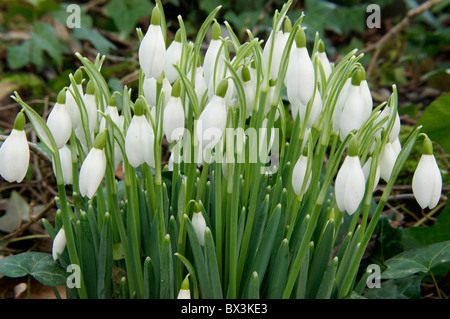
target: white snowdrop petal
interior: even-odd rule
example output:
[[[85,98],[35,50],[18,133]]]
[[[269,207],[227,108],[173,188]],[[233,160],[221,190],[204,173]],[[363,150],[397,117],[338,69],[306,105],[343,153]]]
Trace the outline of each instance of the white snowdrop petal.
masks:
[[[184,128],[184,124],[185,116],[183,107],[181,99],[178,97],[170,97],[170,99],[164,110],[163,123],[163,129],[167,139],[170,144],[175,140],[180,141],[182,137],[182,133],[180,136],[180,132],[183,132],[182,128]]]
[[[61,228],[58,232],[53,241],[52,252],[52,256],[55,261],[58,259],[58,255],[60,255],[62,254],[64,250],[66,245],[66,241],[65,232],[63,228]]]
[[[96,192],[104,176],[106,168],[106,157],[104,151],[96,148],[92,148],[82,165],[80,171],[79,182],[80,194],[84,197],[92,198]]]
[[[27,141],[25,131],[21,131],[13,129],[0,148],[0,175],[6,180],[11,183],[15,181],[19,183],[23,180],[27,172],[30,158],[28,142]]]
[[[434,208],[437,204],[439,200],[442,186],[442,178],[437,164],[433,155],[427,155],[423,154],[420,159],[417,167],[414,173],[412,181],[412,185],[413,193],[417,201],[423,210],[427,207]]]
[[[192,224],[196,233],[198,239],[201,246],[204,246],[204,239],[206,227],[206,223],[204,218],[201,212],[197,212],[199,213],[194,213],[192,219]]]
[[[70,137],[72,130],[72,121],[66,107],[66,105],[57,103],[54,106],[47,119],[47,125],[54,139],[58,149],[62,147],[66,144]]]
[[[144,116],[133,116],[127,131],[125,138],[125,149],[127,158],[129,163],[135,168],[139,166],[144,163],[143,151],[142,147],[141,138],[141,128],[140,119]]]
[[[335,182],[335,196],[338,207],[340,211],[344,211],[346,210],[345,199],[345,193],[348,173],[350,169],[349,161],[348,157],[346,157],[340,169],[337,174]]]
[[[139,62],[144,73],[146,77],[152,77],[158,79],[161,75],[163,71],[165,62],[165,51],[166,51],[164,39],[161,28],[159,25],[150,24],[150,25],[140,45],[139,50]]]
[[[292,175],[292,185],[294,189],[294,191],[299,197],[299,195],[302,190],[303,184],[306,176],[307,162],[307,157],[302,155],[298,160],[294,167]],[[305,192],[308,188],[311,180],[311,175],[309,175],[305,187]]]
[[[349,164],[349,169],[346,182],[345,189],[345,207],[348,214],[352,215],[357,209],[363,198],[365,190],[365,181],[364,174],[360,165],[359,158],[355,156],[349,156],[350,163]]]

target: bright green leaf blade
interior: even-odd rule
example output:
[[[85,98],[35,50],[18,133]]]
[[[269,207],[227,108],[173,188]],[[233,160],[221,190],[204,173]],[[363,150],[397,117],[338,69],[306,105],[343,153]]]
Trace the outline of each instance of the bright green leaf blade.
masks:
[[[0,260],[0,273],[8,277],[16,278],[24,276],[29,274],[44,285],[55,287],[66,283],[66,273],[62,267],[57,263],[55,262],[50,254],[38,252],[26,252],[20,254],[7,257]]]
[[[450,261],[450,240],[429,245],[424,247],[408,250],[392,258],[385,262],[387,269],[382,274],[382,278],[387,279],[396,279],[403,278],[418,273],[426,273],[436,266]]]

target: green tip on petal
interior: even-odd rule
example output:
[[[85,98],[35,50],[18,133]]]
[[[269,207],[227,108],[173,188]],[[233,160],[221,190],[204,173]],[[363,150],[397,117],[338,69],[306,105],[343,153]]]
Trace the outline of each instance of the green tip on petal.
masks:
[[[139,97],[135,103],[134,110],[134,114],[137,116],[142,116],[144,113],[144,106],[145,106],[144,102],[143,97]]]
[[[221,28],[218,22],[215,20],[212,26],[212,30],[211,32],[213,41],[214,40],[218,40],[221,35]]]
[[[307,47],[306,46],[306,36],[304,31],[299,25],[299,29],[296,35],[295,40],[297,48]]]
[[[432,142],[428,137],[427,135],[424,135],[423,148],[423,154],[426,155],[433,155],[433,147]]]
[[[284,25],[284,32],[287,33],[291,32],[292,30],[292,24],[290,19],[286,16],[285,18]]]
[[[216,91],[216,95],[222,97],[222,98],[225,97],[228,87],[228,81],[227,79],[223,79],[219,84],[217,89]]]
[[[247,82],[251,80],[251,77],[250,72],[247,66],[243,65],[242,70],[241,72],[242,76],[244,82]]]
[[[94,95],[95,91],[95,87],[93,81],[89,81],[87,84],[86,90],[86,94],[93,95]]]
[[[319,44],[318,51],[321,53],[325,52],[325,48],[324,44],[322,40],[319,40]]]
[[[355,86],[359,86],[364,77],[365,79],[365,72],[360,69],[362,68],[358,68],[358,69],[354,71],[352,77],[351,84]]]
[[[194,201],[193,206],[194,213],[201,213],[201,210],[199,205],[196,201],[195,203]]]
[[[83,71],[80,69],[79,69],[75,72],[74,77],[74,79],[76,84],[80,84],[82,83],[83,75]]]
[[[174,40],[175,41],[181,43],[181,29],[178,29],[175,35]]]
[[[94,143],[94,148],[99,149],[103,149],[105,145],[106,141],[107,133],[107,129],[105,129],[99,133],[96,137]]]
[[[109,106],[114,106],[115,108],[116,104],[116,97],[114,93],[113,93],[110,98],[109,101]]]
[[[23,111],[22,111],[18,113],[15,119],[14,126],[13,128],[18,131],[23,131],[25,126],[25,114],[24,116]]]
[[[158,6],[155,6],[152,12],[151,20],[151,24],[153,25],[157,25],[159,26],[161,22],[161,14]]]
[[[181,285],[181,290],[189,290],[189,273],[184,279]]]
[[[181,88],[180,79],[178,78],[174,83],[172,87],[171,96],[174,97],[180,97]]]
[[[359,144],[355,136],[353,134],[352,136],[349,144],[348,151],[348,155],[353,157],[358,155],[359,148]]]
[[[66,97],[65,99],[66,92],[66,89],[68,88],[65,88],[61,90],[58,95],[57,99],[57,103],[60,104],[65,104]]]

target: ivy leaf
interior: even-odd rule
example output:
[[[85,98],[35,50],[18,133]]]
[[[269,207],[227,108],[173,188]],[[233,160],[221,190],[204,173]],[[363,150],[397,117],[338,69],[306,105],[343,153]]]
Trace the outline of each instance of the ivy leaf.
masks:
[[[450,108],[448,107],[450,104],[450,93],[445,93],[439,97],[433,102],[428,106],[420,118],[417,124],[423,126],[422,132],[426,133],[430,138],[440,144],[446,151],[448,154],[450,151],[450,136],[448,133],[448,124],[450,121]]]
[[[17,45],[12,45],[8,46],[7,51],[7,61],[9,69],[18,69],[26,65],[30,61],[31,47],[31,40],[27,40]]]
[[[59,263],[55,262],[50,254],[39,252],[27,252],[10,256],[0,260],[0,273],[8,277],[15,278],[30,275],[44,285],[54,287],[62,285],[66,283],[66,273]]]
[[[385,264],[388,268],[380,275],[384,279],[398,279],[407,277],[419,273],[427,273],[435,267],[441,264],[448,263],[450,260],[450,239],[449,241],[441,242],[418,248],[405,251],[386,261]]]
[[[82,27],[80,28],[75,28],[73,34],[73,38],[80,40],[86,40],[90,42],[96,49],[98,49],[101,54],[107,54],[111,48],[115,50],[116,46],[102,35],[95,29],[89,29]]]
[[[138,19],[141,17],[147,17],[151,16],[153,5],[149,1],[133,0],[126,1],[118,0],[113,0],[108,2],[108,4],[104,6],[106,16],[111,17],[121,37],[127,37],[130,33],[135,27]]]
[[[400,279],[383,281],[380,288],[366,288],[364,292],[364,297],[371,299],[416,299],[420,298],[420,287],[423,276],[416,275],[414,276],[408,277]]]
[[[30,32],[32,42],[35,46],[48,53],[51,58],[59,65],[63,64],[62,63],[62,48],[60,43],[53,28],[49,24],[42,22],[38,21],[34,23],[34,31]]]

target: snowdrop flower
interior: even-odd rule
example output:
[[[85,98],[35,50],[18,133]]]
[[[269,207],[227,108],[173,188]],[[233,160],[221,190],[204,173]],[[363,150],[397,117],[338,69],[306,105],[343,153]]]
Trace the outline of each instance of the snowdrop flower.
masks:
[[[369,157],[365,163],[362,168],[364,173],[364,178],[365,176],[366,182],[369,178],[369,177],[372,161],[372,157]],[[378,162],[376,169],[375,177],[374,182],[373,191],[375,190],[378,184],[380,179],[381,169],[380,165]]]
[[[90,150],[83,163],[80,170],[79,179],[79,187],[81,196],[86,196],[91,199],[95,194],[104,176],[106,168],[106,157],[104,149],[105,144],[107,136],[107,130],[105,129],[98,134],[94,142],[94,147]]]
[[[64,251],[66,246],[66,241],[65,232],[63,228],[61,228],[58,232],[53,241],[52,252],[53,259],[55,262]]]
[[[300,194],[304,194],[309,187],[311,180],[311,172],[309,172],[308,177],[306,176],[307,172],[307,166],[308,160],[307,156],[301,155],[295,165],[293,169],[292,178],[292,184],[294,191],[297,196],[300,196]],[[303,185],[306,177],[307,177],[307,181],[304,189],[303,190]]]
[[[361,89],[361,82],[364,75],[363,71],[360,68],[353,73],[350,87],[348,88],[348,92],[343,106],[342,113],[340,116],[340,124],[339,122],[340,136],[341,140],[344,140],[347,135],[353,130],[359,130],[363,125],[366,121],[370,115],[370,111],[368,111],[369,106],[366,101]]]
[[[108,105],[105,110],[105,114],[106,116],[110,116],[113,123],[114,122],[118,127],[120,124],[120,117],[117,106],[116,105],[116,97],[114,93],[110,98]],[[106,118],[102,116],[100,123],[99,130],[102,131],[106,128]]]
[[[255,79],[252,79],[251,76],[249,68],[247,66],[243,65],[241,70],[242,82],[245,96],[246,106],[246,118],[249,118],[252,114],[253,110],[255,106],[256,92],[256,83]]]
[[[329,77],[332,71],[332,68],[327,56],[326,51],[325,53],[325,48],[324,44],[322,40],[319,41],[318,55],[319,61],[322,66],[326,80],[328,80]],[[321,76],[319,76],[318,79],[319,83],[321,80]]]
[[[155,6],[152,12],[151,23],[144,37],[143,38],[139,48],[139,62],[145,77],[159,79],[163,71],[165,64],[165,56],[166,48],[164,38],[160,24],[161,18],[158,6]]]
[[[134,167],[138,167],[145,162],[151,167],[155,167],[154,148],[154,134],[153,129],[144,114],[144,102],[141,97],[135,102],[134,115],[127,130],[125,140],[125,149],[127,158],[130,164]]]
[[[345,82],[338,96],[333,114],[333,131],[338,134],[340,127],[340,122],[343,106],[344,108],[344,103],[347,97],[351,83],[352,78],[350,76]]]
[[[299,27],[295,40],[295,47],[292,48],[286,73],[286,82],[287,96],[291,104],[301,103],[305,106],[313,95],[314,91],[315,79],[314,68],[308,52],[306,48],[306,38],[303,29]]]
[[[380,164],[380,177],[386,182],[388,182],[392,173],[393,168],[397,159],[397,156],[395,151],[391,143],[386,143],[381,150],[379,162]]]
[[[181,58],[182,51],[181,36],[181,31],[179,30],[175,33],[175,37],[173,41],[167,49],[166,52],[165,62],[164,69],[164,74],[167,79],[172,84],[179,76],[178,72],[174,66],[175,65],[179,65]]]
[[[262,59],[262,63],[263,73],[269,76],[269,79],[276,80],[278,77],[279,70],[284,49],[286,45],[286,41],[287,39],[284,35],[282,30],[277,30],[279,31],[272,30],[268,38],[263,50]],[[272,41],[273,43],[273,50],[272,55],[270,58],[271,51]],[[270,74],[268,74],[269,68],[269,62],[270,64]]]
[[[63,179],[65,185],[69,185],[73,183],[72,158],[71,150],[66,145],[64,146],[58,150],[59,154],[60,161]],[[56,176],[56,172],[54,158],[52,158],[52,167],[55,174]]]
[[[204,246],[204,239],[206,227],[206,222],[198,206],[198,204],[194,204],[196,208],[193,210],[195,210],[192,217],[192,224],[196,233],[198,239],[201,246]]]
[[[3,143],[0,148],[0,175],[6,180],[11,183],[15,181],[19,183],[23,180],[27,172],[28,168],[30,155],[29,154],[29,147],[24,129],[25,123],[25,117],[22,111],[16,117],[13,129],[10,134]]]
[[[70,137],[72,130],[72,123],[70,115],[65,104],[66,98],[65,88],[58,95],[57,102],[54,106],[47,119],[47,125],[53,137],[58,148],[62,148],[66,144]]]
[[[431,141],[426,135],[423,145],[424,150],[413,176],[412,183],[413,194],[422,209],[428,208],[433,209],[439,202],[442,189],[442,177],[440,171],[433,153],[433,149]]]
[[[365,190],[365,179],[359,158],[357,155],[358,151],[358,144],[355,137],[353,137],[350,143],[348,154],[345,159],[337,175],[335,185],[335,195],[337,204],[340,211],[345,211],[350,215],[354,214],[363,198]]]
[[[83,96],[82,81],[82,70],[78,69],[74,75],[74,80],[76,85],[75,89],[71,83],[66,91],[65,90],[66,105],[68,113],[69,113],[72,124],[72,128],[75,129],[81,124],[81,119],[80,110],[74,96],[76,96],[75,90],[79,90],[78,91],[82,97]]]
[[[91,81],[89,81],[86,87],[86,92],[83,96],[83,101],[85,105],[88,120],[89,124],[89,130],[93,132],[98,122],[98,118],[97,105],[95,95],[94,96],[95,90],[94,83]]]
[[[319,91],[317,87],[316,89],[311,107],[306,123],[306,127],[310,128],[314,125],[319,118],[322,111],[322,99]],[[304,121],[306,116],[307,106],[300,102],[298,103],[291,104],[291,109],[292,115],[294,119],[296,118],[299,113],[302,124]]]
[[[225,101],[225,97],[228,86],[228,80],[222,80],[215,94],[202,111],[197,122],[197,136],[201,146],[204,149],[212,149],[220,140],[225,130],[227,118],[227,111]]]
[[[213,95],[215,91],[213,87],[214,80],[214,76],[216,73],[218,77],[222,77],[223,75],[225,65],[224,64],[223,59],[225,56],[224,50],[221,50],[222,42],[220,38],[221,34],[221,28],[217,21],[214,21],[211,32],[212,38],[205,54],[203,66],[204,75],[206,83],[209,89],[211,95]],[[215,69],[215,65],[218,58],[218,66],[216,71]],[[218,57],[219,53],[221,55]]]
[[[157,80],[154,78],[149,78],[145,77],[143,81],[143,85],[142,87],[144,96],[148,105],[151,107],[156,107],[157,101]],[[166,77],[162,81],[162,87],[164,90],[164,105],[167,105],[169,99],[168,98],[171,94],[172,87]]]
[[[169,143],[176,141],[178,142],[182,139],[184,131],[185,115],[183,105],[180,96],[180,80],[176,80],[172,89],[171,96],[164,110],[163,123],[163,129],[167,139]]]
[[[188,276],[186,276],[181,285],[177,299],[191,299]]]

